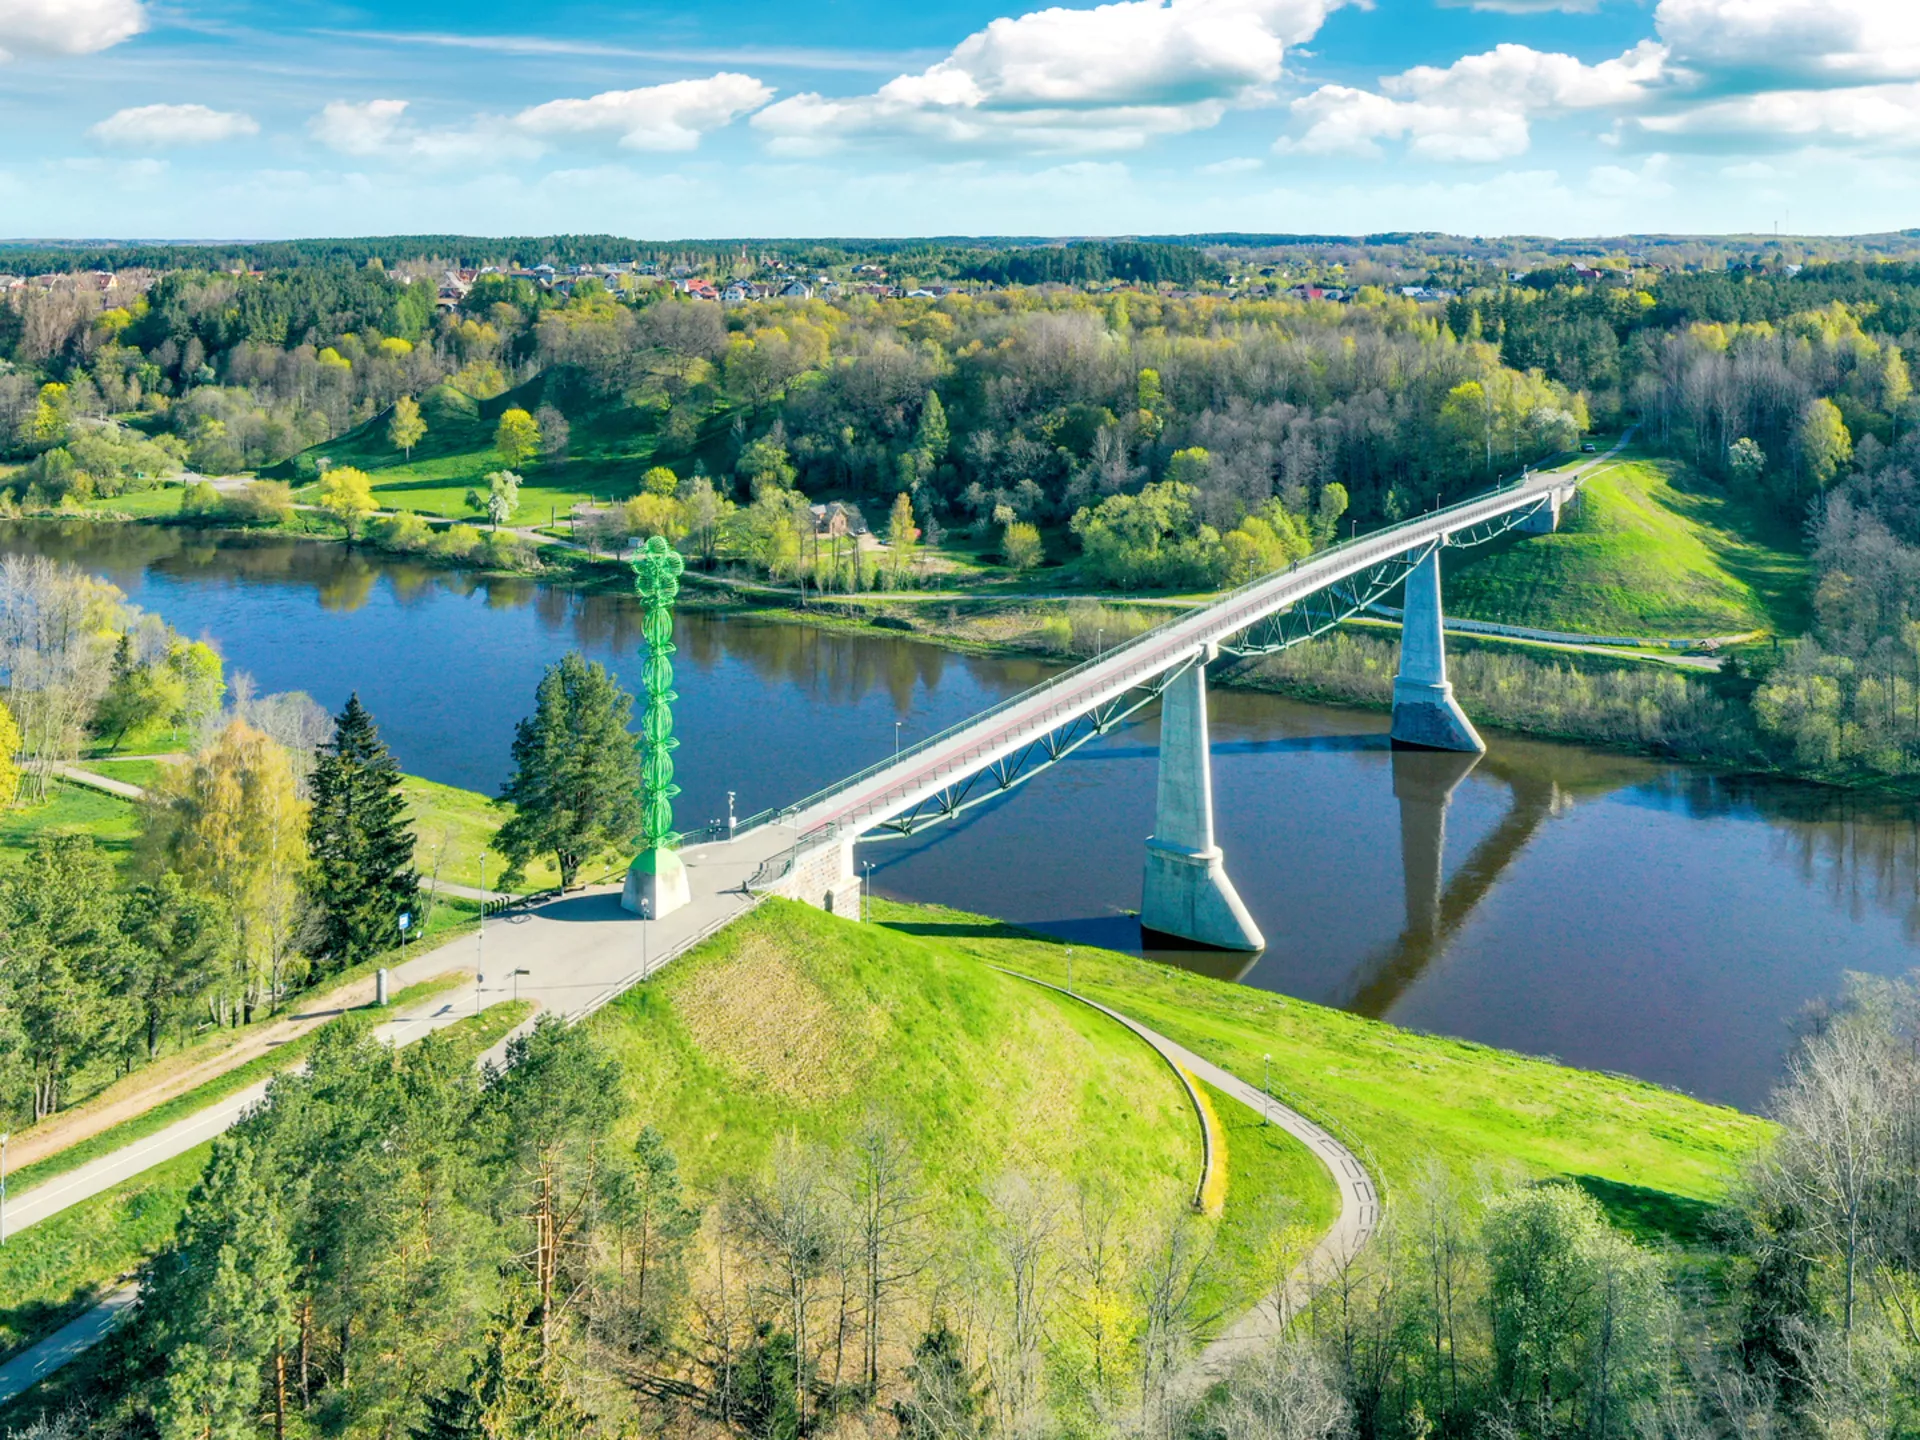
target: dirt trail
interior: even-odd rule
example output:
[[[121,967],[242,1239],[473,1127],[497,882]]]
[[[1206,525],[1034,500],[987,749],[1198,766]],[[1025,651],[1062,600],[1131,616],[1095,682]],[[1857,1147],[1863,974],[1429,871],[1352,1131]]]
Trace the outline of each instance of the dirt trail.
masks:
[[[366,1005],[375,998],[375,980],[371,975],[309,998],[292,1012],[239,1033],[235,1043],[195,1058],[190,1054],[163,1058],[156,1066],[135,1072],[83,1104],[14,1134],[8,1146],[8,1169],[12,1171],[44,1159],[214,1079],[305,1034],[347,1010]]]

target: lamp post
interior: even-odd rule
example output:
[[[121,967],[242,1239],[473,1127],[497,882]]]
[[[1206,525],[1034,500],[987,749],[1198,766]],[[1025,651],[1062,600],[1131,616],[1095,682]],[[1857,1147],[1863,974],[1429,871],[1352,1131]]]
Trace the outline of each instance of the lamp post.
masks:
[[[481,1009],[481,990],[484,984],[484,929],[487,907],[485,880],[485,850],[483,846],[479,859],[481,906],[479,921],[476,933],[476,982],[475,1015],[479,1016]]]
[[[894,723],[895,736],[894,734],[894,757],[897,762],[899,754],[900,746],[901,729],[903,722],[897,719]]]
[[[873,864],[870,860],[864,862],[863,894],[862,917],[863,921],[870,921],[870,896],[871,874]]]

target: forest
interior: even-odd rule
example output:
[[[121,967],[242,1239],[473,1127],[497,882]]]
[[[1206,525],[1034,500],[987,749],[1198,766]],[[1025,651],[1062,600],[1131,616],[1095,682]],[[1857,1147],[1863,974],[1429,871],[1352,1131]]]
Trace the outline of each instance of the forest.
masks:
[[[664,533],[699,557],[830,590],[912,582],[902,548],[964,534],[1015,570],[1071,561],[1075,583],[1112,588],[1206,588],[1251,578],[1342,536],[1452,500],[1570,450],[1590,430],[1636,426],[1637,443],[1685,462],[1705,485],[1768,507],[1814,559],[1812,631],[1732,661],[1717,691],[1740,719],[1711,752],[1826,774],[1907,774],[1920,762],[1920,668],[1911,375],[1920,267],[1898,259],[1789,265],[1757,253],[1715,272],[1546,266],[1426,301],[1363,285],[1346,302],[1175,291],[1165,282],[1094,291],[1053,280],[1147,274],[1206,256],[1203,247],[1130,242],[982,252],[1009,285],[934,298],[822,297],[713,305],[660,286],[636,293],[486,274],[451,308],[428,276],[318,262],[251,275],[175,269],[137,296],[26,288],[0,307],[0,428],[12,502],[32,509],[139,491],[183,469],[313,484],[342,445],[393,457],[498,416],[496,472],[517,487],[533,464],[548,484],[567,475],[569,436],[617,435],[631,457],[593,534]],[[522,542],[402,514],[363,531],[393,548],[527,564]],[[859,504],[896,548],[892,564],[816,542],[806,508],[832,498]],[[288,515],[292,496],[260,486],[253,495],[191,496],[185,518],[248,524]]]
[[[512,1044],[509,1066],[477,1072],[435,1038],[394,1053],[350,1027],[329,1030],[306,1072],[277,1079],[269,1101],[218,1143],[172,1240],[146,1268],[147,1295],[90,1403],[53,1420],[47,1434],[189,1437],[283,1434],[478,1437],[899,1435],[924,1440],[1061,1435],[1196,1440],[1409,1440],[1443,1434],[1542,1440],[1718,1440],[1755,1435],[1898,1438],[1920,1426],[1920,1340],[1914,1329],[1917,992],[1908,984],[1863,986],[1810,1027],[1772,1107],[1781,1124],[1719,1207],[1668,1208],[1623,1186],[1454,1174],[1434,1161],[1396,1189],[1383,1233],[1340,1265],[1283,1339],[1253,1346],[1209,1374],[1192,1368],[1203,1338],[1220,1320],[1204,1299],[1217,1257],[1194,1216],[1133,1234],[1096,1184],[1072,1192],[1009,1170],[974,1205],[946,1209],[884,1106],[832,1146],[781,1137],[761,1168],[737,1171],[717,1188],[695,1186],[659,1128],[621,1126],[622,1064],[591,1031],[544,1020]],[[1300,1255],[1304,1236],[1282,1205],[1263,1232],[1277,1274]],[[1644,1216],[1640,1228],[1620,1228],[1621,1204]]]

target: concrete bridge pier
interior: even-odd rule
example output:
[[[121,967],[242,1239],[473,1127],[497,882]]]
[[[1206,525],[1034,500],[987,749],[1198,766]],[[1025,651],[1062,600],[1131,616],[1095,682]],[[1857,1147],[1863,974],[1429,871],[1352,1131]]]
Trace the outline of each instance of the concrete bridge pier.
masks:
[[[1184,945],[1234,951],[1256,951],[1265,947],[1264,939],[1225,872],[1222,850],[1215,844],[1204,662],[1210,654],[1178,675],[1162,693],[1155,829],[1147,841],[1140,924],[1144,935]]]
[[[1406,578],[1399,670],[1394,683],[1391,737],[1394,746],[1481,753],[1486,746],[1458,704],[1447,676],[1442,623],[1440,548],[1437,544]]]

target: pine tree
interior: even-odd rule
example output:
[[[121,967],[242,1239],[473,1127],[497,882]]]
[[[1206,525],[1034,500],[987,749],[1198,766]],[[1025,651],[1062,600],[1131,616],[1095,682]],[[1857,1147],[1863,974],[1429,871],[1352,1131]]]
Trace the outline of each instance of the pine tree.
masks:
[[[415,908],[419,882],[413,866],[414,837],[407,821],[398,764],[380,740],[374,721],[354,694],[336,721],[335,737],[320,752],[312,778],[312,807],[309,822],[309,847],[314,865],[314,894],[322,909],[323,951],[335,967],[343,966],[387,948],[398,936],[398,916]]]
[[[641,830],[640,761],[629,729],[633,700],[602,667],[573,651],[546,672],[536,692],[536,713],[518,723],[512,748],[515,770],[500,797],[516,809],[499,831],[494,844],[511,861],[514,876],[537,854],[553,853],[563,886],[572,886],[582,866],[607,847],[630,839]]]

